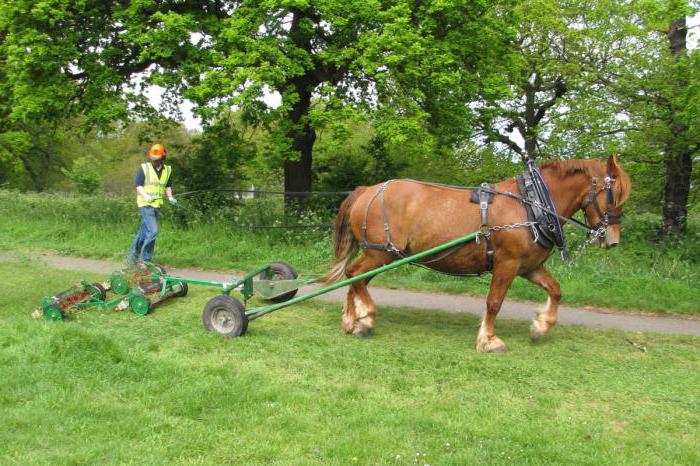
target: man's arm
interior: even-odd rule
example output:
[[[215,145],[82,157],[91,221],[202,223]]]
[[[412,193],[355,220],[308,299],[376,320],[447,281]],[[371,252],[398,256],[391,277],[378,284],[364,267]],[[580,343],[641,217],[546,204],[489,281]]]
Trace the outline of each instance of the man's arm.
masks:
[[[168,201],[171,205],[175,206],[179,205],[177,201],[174,197],[172,193],[172,187],[170,186],[166,186],[165,190]]]
[[[153,200],[151,196],[145,192],[144,186],[145,182],[145,176],[140,166],[136,173],[135,184],[137,193],[143,197],[149,204]]]

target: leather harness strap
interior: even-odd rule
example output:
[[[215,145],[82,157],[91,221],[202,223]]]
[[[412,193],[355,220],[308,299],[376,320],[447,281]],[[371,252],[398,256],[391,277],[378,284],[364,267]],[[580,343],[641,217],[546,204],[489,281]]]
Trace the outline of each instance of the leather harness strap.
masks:
[[[386,211],[384,198],[389,184],[392,180],[388,180],[381,185],[381,186],[370,200],[366,208],[362,225],[363,239],[359,242],[359,246],[363,249],[373,249],[387,251],[395,253],[400,257],[403,257],[403,252],[398,249],[392,242],[390,228]],[[384,231],[385,233],[385,241],[382,243],[372,243],[368,241],[367,232],[367,225],[370,208],[376,199],[379,199],[379,203],[381,211]]]
[[[488,228],[488,205],[492,194],[479,188],[478,192],[481,215],[480,236],[484,236],[486,243],[487,253],[486,251],[487,270],[491,271],[493,268],[493,263],[494,253],[492,236],[490,231]],[[489,186],[484,183],[481,188]],[[479,237],[477,236],[477,242]]]

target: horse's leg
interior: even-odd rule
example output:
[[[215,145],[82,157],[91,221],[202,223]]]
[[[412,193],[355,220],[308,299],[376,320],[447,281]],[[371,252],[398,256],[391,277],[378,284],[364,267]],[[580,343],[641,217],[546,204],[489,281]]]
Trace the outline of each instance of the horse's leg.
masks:
[[[560,285],[556,279],[551,276],[544,266],[542,266],[523,276],[528,280],[546,290],[548,294],[548,299],[545,307],[535,313],[530,330],[530,335],[531,339],[536,340],[542,337],[550,328],[556,324],[558,313],[558,306],[561,296],[560,289]]]
[[[350,285],[343,311],[341,327],[344,332],[363,337],[369,335],[373,329],[376,317],[376,307],[367,289],[367,285],[370,279],[364,279],[356,282]],[[347,277],[351,278],[376,268],[392,261],[393,257],[379,251],[365,251],[362,257],[349,266],[346,272]]]
[[[479,330],[476,347],[477,351],[482,352],[506,352],[507,348],[504,342],[495,335],[495,320],[505,297],[506,293],[517,273],[517,263],[506,263],[494,268],[486,305],[486,311]]]

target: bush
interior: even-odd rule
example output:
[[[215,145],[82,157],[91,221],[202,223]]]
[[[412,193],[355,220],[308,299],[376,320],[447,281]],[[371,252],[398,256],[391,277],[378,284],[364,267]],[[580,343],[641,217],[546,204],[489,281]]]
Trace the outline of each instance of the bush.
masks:
[[[84,156],[75,160],[71,171],[64,170],[64,174],[70,179],[79,193],[86,194],[95,194],[100,187],[102,182],[102,176],[98,168],[98,162],[93,156]]]

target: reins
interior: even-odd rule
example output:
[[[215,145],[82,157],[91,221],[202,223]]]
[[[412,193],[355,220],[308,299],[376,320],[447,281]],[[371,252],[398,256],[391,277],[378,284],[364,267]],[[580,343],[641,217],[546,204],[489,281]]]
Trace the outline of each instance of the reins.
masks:
[[[403,179],[400,181],[408,181],[420,184],[429,185],[465,191],[480,189],[492,194],[501,195],[512,198],[526,204],[536,206],[548,213],[555,216],[560,220],[576,227],[584,231],[590,235],[596,235],[597,229],[591,227],[586,224],[575,219],[562,216],[540,203],[536,201],[525,198],[521,195],[516,194],[509,191],[500,191],[490,187],[486,182],[478,187],[462,186],[431,182],[422,181],[410,179]],[[582,206],[582,209],[586,207]]]

